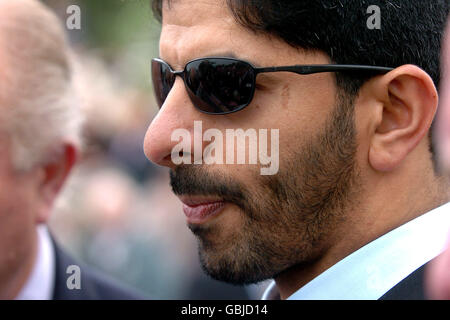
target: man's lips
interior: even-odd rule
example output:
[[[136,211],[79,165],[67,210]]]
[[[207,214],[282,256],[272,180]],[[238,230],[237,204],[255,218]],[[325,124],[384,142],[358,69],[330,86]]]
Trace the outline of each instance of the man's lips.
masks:
[[[189,197],[181,196],[179,197],[183,204],[183,211],[187,218],[187,222],[193,224],[200,224],[204,223],[214,216],[218,215],[222,210],[226,203],[226,202],[220,199],[215,198],[197,197]]]

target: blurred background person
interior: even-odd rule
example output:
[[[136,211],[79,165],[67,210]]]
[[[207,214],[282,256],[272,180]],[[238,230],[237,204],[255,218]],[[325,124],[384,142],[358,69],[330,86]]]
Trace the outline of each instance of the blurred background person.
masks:
[[[80,130],[82,119],[70,68],[69,50],[61,23],[55,15],[36,0],[1,0],[0,5],[0,179],[0,299],[132,299],[140,297],[130,290],[123,288],[112,280],[75,261],[58,246],[46,227],[55,202],[68,176],[77,160],[81,143]]]
[[[450,23],[448,23],[442,54],[442,71],[443,69],[440,102],[440,110],[437,119],[437,144],[438,148],[439,162],[441,169],[450,175],[450,68]],[[427,286],[429,299],[450,299],[450,248],[435,259],[427,270]],[[450,229],[449,232],[448,247],[450,243]]]

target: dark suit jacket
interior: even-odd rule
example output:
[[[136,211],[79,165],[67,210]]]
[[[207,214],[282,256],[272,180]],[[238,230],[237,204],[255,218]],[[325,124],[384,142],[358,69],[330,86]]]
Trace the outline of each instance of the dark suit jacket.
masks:
[[[424,287],[425,276],[425,270],[429,263],[427,263],[421,267],[416,270],[407,277],[400,282],[381,297],[380,300],[425,300],[426,298]]]
[[[120,284],[114,280],[102,274],[95,271],[91,268],[79,263],[72,258],[54,243],[55,253],[55,283],[53,299],[56,300],[120,300],[145,299],[146,297]],[[80,267],[81,275],[81,289],[68,289],[67,284],[67,279],[72,275],[67,273],[66,272],[69,265],[76,265]]]

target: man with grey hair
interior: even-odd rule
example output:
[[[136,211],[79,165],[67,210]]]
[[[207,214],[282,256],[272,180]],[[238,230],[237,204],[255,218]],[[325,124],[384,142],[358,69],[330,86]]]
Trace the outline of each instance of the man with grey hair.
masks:
[[[139,298],[134,293],[122,288],[111,281],[74,261],[56,245],[45,226],[57,197],[77,158],[80,145],[80,132],[81,118],[74,92],[68,48],[63,30],[56,16],[36,0],[1,0],[0,5],[0,224],[0,299],[126,299]]]

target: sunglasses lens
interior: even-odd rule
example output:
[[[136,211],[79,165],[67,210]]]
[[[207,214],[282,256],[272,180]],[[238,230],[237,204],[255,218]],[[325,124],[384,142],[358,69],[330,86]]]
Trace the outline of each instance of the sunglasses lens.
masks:
[[[190,62],[186,67],[185,72],[185,82],[191,99],[194,104],[200,111],[213,114],[223,114],[237,111],[248,105],[253,97],[255,76],[254,70],[252,66],[245,62],[232,59],[212,58],[207,58]]]
[[[161,108],[171,89],[174,83],[175,79],[175,75],[171,72],[170,68],[167,64],[162,61],[154,59],[152,62],[152,79],[155,95],[159,108]]]

